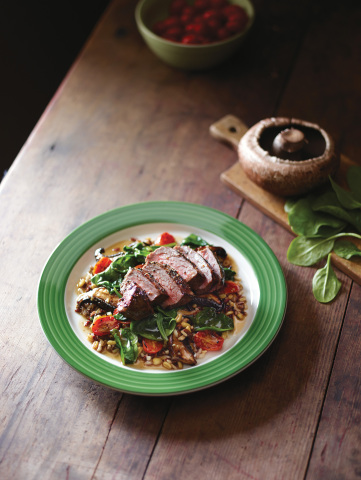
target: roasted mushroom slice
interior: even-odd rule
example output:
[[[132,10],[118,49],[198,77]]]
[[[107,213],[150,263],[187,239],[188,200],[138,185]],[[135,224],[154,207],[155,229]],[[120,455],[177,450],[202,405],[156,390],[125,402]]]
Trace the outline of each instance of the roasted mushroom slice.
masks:
[[[185,364],[191,365],[195,365],[197,363],[194,354],[193,350],[190,344],[188,338],[181,342],[174,333],[172,333],[168,340],[168,346],[172,360],[179,361]]]
[[[192,299],[191,304],[195,304],[199,306],[206,307],[211,307],[215,309],[218,312],[222,311],[223,307],[224,306],[222,301],[214,298],[209,298],[211,297],[206,295],[204,296],[194,296]]]
[[[97,307],[101,308],[106,312],[113,312],[119,300],[119,299],[116,295],[112,295],[104,288],[98,287],[100,288],[95,288],[78,296],[76,306],[76,311],[80,311],[84,305],[89,304],[93,304]]]
[[[94,254],[96,262],[97,260],[98,262],[101,258],[106,257],[112,259],[113,259],[125,254],[122,252],[117,253],[110,255],[104,255],[105,251],[106,250],[102,247],[101,247],[97,249]]]

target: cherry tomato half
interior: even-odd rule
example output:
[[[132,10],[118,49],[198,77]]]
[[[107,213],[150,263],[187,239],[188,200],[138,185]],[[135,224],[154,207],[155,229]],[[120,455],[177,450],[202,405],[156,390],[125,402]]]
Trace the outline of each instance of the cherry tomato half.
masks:
[[[147,353],[152,354],[158,353],[163,347],[163,342],[154,340],[147,339],[143,339],[142,343],[144,351]]]
[[[171,244],[171,243],[175,243],[175,238],[170,234],[166,232],[164,232],[158,237],[155,243],[156,246]]]
[[[211,330],[205,330],[196,333],[193,338],[195,343],[198,348],[202,348],[202,350],[213,351],[217,351],[221,349],[223,345],[224,341],[223,337],[217,333]]]
[[[101,257],[97,262],[94,267],[93,269],[93,273],[94,275],[102,272],[108,268],[108,266],[113,262],[107,257]]]
[[[121,323],[112,316],[109,316],[105,315],[107,316],[102,316],[97,318],[93,323],[91,329],[94,334],[98,336],[102,336],[107,335],[111,332],[111,330],[115,328],[119,328],[120,324]]]
[[[235,282],[229,280],[227,281],[226,281],[224,286],[220,291],[219,293],[222,294],[226,294],[235,293],[239,291],[240,289],[239,285]]]

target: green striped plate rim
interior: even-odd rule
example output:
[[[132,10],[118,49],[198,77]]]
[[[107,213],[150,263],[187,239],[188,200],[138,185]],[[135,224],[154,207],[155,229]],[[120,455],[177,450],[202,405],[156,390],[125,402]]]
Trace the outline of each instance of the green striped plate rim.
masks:
[[[263,239],[250,228],[234,218],[222,212],[205,206],[181,202],[163,202],[159,201],[134,204],[114,209],[98,216],[86,222],[72,232],[58,245],[47,261],[40,278],[38,288],[38,312],[42,328],[50,343],[64,361],[81,373],[98,383],[120,391],[141,395],[171,395],[185,393],[206,388],[226,380],[244,369],[255,361],[269,346],[276,336],[282,324],[287,304],[287,290],[284,276],[279,263],[273,252]],[[181,370],[167,371],[147,371],[124,366],[109,362],[78,337],[71,324],[68,312],[76,305],[66,305],[66,292],[68,279],[80,258],[92,248],[107,237],[120,233],[119,240],[124,239],[121,235],[121,231],[129,228],[147,226],[153,223],[165,223],[186,226],[190,232],[197,233],[199,229],[219,238],[236,250],[244,261],[249,264],[257,284],[258,299],[250,326],[240,340],[224,353],[214,357],[208,362]]]

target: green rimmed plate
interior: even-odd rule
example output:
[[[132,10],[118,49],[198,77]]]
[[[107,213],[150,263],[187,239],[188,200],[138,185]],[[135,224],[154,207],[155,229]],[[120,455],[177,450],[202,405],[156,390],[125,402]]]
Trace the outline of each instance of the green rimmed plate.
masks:
[[[269,346],[279,331],[284,317],[287,301],[287,290],[282,270],[272,250],[253,230],[227,214],[204,206],[180,202],[148,202],[121,207],[98,216],[83,224],[66,237],[50,256],[40,278],[38,290],[38,310],[42,328],[50,343],[62,358],[79,372],[99,383],[124,392],[143,395],[168,395],[185,393],[209,387],[227,379],[253,363]],[[248,309],[246,323],[241,332],[227,340],[221,353],[209,353],[197,366],[174,371],[158,370],[142,370],[127,366],[94,351],[81,328],[81,318],[74,312],[76,297],[76,283],[94,261],[94,250],[100,246],[107,247],[119,241],[133,237],[141,238],[154,237],[162,231],[168,231],[178,237],[184,237],[190,233],[196,233],[212,244],[223,246],[233,258],[243,283]]]

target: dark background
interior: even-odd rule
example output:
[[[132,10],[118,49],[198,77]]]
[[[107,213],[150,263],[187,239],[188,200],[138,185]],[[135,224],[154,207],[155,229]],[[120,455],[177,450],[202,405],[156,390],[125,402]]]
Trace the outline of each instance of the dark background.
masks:
[[[0,181],[12,163],[66,74],[97,22],[111,0],[63,0],[57,3],[43,0],[18,0],[14,2],[10,1],[0,3],[0,54],[1,66],[0,83],[1,99],[0,136],[1,143],[0,166]]]

